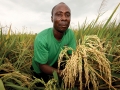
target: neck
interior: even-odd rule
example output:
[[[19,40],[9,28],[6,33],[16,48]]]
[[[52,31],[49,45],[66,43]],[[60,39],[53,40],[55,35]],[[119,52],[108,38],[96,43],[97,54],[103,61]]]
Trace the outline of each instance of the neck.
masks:
[[[59,41],[61,40],[64,34],[65,33],[58,32],[58,31],[54,29],[53,32],[55,38]]]

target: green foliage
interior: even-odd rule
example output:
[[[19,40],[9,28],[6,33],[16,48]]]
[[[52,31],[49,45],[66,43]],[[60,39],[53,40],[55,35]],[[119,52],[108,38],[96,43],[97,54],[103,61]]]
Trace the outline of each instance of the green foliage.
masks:
[[[0,88],[1,90],[5,90],[2,80],[0,78]]]
[[[103,22],[99,23],[97,22],[100,17],[99,15],[96,19],[97,20],[93,20],[90,24],[87,24],[87,20],[85,20],[85,22],[81,25],[82,26],[78,25],[78,29],[75,30],[74,28],[74,30],[77,42],[81,42],[80,43],[84,42],[84,37],[90,35],[96,35],[100,38],[101,42],[102,43],[105,50],[105,54],[106,56],[109,60],[110,62],[111,60],[111,64],[112,76],[117,78],[115,79],[118,80],[120,79],[120,22],[117,23],[115,18],[111,23],[111,19],[113,19],[113,16],[119,7],[120,5],[120,3],[119,3],[113,12],[105,23],[101,23]]]
[[[100,41],[104,41],[103,44],[104,42],[104,46],[107,50],[106,51],[108,59],[112,62],[114,58],[113,55],[116,54],[116,49],[119,49],[118,46],[120,42],[120,37],[119,39],[120,35],[120,23],[116,23],[116,22],[115,18],[113,22],[111,22],[111,20],[112,18],[115,13],[119,7],[120,5],[120,3],[119,3],[113,12],[108,19],[105,24],[101,23],[97,23],[97,22],[100,17],[97,17],[96,20],[94,20],[89,24],[88,25],[86,19],[82,26],[81,27],[78,23],[78,29],[76,30],[74,30],[77,41],[77,42],[81,42],[85,40],[83,40],[84,36],[89,35],[96,35],[102,40]],[[117,55],[120,55],[120,52],[117,52]]]
[[[45,83],[42,79],[34,78],[33,79],[32,72],[30,69],[33,53],[33,45],[34,39],[36,35],[34,34],[28,33],[30,34],[22,33],[16,33],[12,32],[11,27],[11,25],[8,29],[8,33],[6,34],[3,33],[3,31],[4,27],[0,27],[0,79],[0,89],[3,90],[22,90],[20,89],[27,90],[43,90],[47,88],[48,86],[51,87],[53,87],[62,90],[63,88],[63,82],[61,86],[58,86],[59,80],[59,79],[56,72],[53,73],[54,77],[55,78],[48,82],[50,83]],[[90,35],[97,35],[100,39],[103,46],[105,50],[105,54],[107,58],[111,61],[111,67],[113,79],[114,84],[115,82],[120,80],[120,21],[118,24],[115,19],[111,23],[111,20],[117,9],[119,8],[120,4],[120,3],[119,3],[113,12],[105,23],[99,22],[98,21],[100,17],[100,15],[98,15],[98,17],[90,23],[88,25],[87,20],[86,18],[85,22],[80,26],[78,23],[78,28],[74,30],[77,42],[84,43],[84,37]],[[36,86],[36,83],[42,83],[46,86],[44,87],[40,87]],[[106,85],[102,85],[98,88],[109,87]],[[53,86],[53,84],[56,84],[56,86]],[[118,82],[115,84],[117,85]],[[49,88],[49,90],[52,89],[50,88]]]
[[[30,62],[32,57],[33,51],[33,43],[35,35],[29,34],[19,34],[11,33],[10,35],[10,33],[11,32],[9,28],[9,32],[7,35],[3,34],[2,33],[2,27],[1,29],[1,33],[0,38],[1,36],[0,41],[0,52],[1,50],[0,54],[0,58],[1,58],[0,64],[3,64],[1,63],[5,61],[2,61],[6,58],[11,62],[16,69],[22,69],[28,65],[32,64]]]

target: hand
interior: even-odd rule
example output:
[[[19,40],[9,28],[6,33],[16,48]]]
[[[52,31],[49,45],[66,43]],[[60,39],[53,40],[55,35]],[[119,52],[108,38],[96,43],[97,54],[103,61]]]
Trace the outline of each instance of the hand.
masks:
[[[61,76],[61,70],[57,70],[58,77],[59,76]]]

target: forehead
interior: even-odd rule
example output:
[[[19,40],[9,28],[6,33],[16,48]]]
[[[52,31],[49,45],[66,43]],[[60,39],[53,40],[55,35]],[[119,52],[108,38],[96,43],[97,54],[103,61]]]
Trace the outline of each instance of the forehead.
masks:
[[[53,11],[53,13],[60,12],[58,11],[63,12],[70,12],[70,8],[65,4],[60,4],[56,5]]]

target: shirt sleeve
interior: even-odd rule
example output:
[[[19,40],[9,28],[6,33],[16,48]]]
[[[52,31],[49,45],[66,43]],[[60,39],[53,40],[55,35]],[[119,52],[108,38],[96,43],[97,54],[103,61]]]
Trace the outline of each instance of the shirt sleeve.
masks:
[[[38,41],[37,38],[34,43],[34,60],[39,63],[42,64],[46,64],[48,60],[48,52],[47,45],[43,39],[42,41],[42,39]]]

